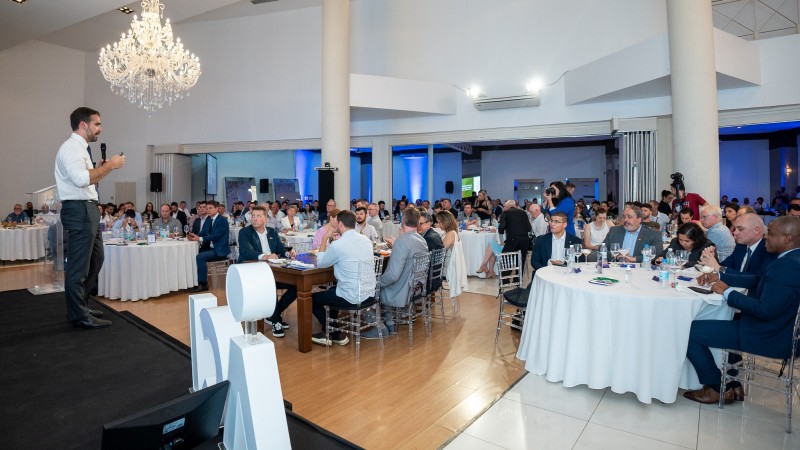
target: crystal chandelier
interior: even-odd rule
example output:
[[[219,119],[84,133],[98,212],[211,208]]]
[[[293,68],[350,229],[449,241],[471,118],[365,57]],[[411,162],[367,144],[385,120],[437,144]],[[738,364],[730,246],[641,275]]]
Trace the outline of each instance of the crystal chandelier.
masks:
[[[149,112],[159,109],[181,98],[197,81],[201,73],[199,59],[184,48],[179,38],[173,41],[173,33],[169,18],[162,24],[164,6],[157,0],[142,0],[142,20],[134,16],[127,34],[123,33],[119,41],[100,50],[98,64],[105,79],[110,82],[112,91],[127,98],[132,103]]]

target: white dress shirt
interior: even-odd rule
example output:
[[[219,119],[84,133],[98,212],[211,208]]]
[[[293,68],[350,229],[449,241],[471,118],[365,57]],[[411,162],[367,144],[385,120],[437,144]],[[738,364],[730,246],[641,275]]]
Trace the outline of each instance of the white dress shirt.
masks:
[[[273,214],[271,210],[267,212],[267,222],[266,226],[272,228],[276,229],[278,231],[282,229],[282,224],[281,220],[286,216],[283,212],[279,210],[277,214]]]
[[[375,240],[379,238],[379,236],[376,229],[365,221],[365,222],[362,226],[356,223],[355,231],[371,240]]]
[[[538,237],[547,233],[548,229],[548,225],[544,217],[544,214],[540,214],[537,218],[532,220],[531,224],[534,235]]]
[[[272,252],[268,242],[268,235],[266,227],[263,232],[264,233],[256,231],[261,244],[262,252],[259,256],[259,260],[264,256],[270,255]]]
[[[559,261],[563,261],[566,259],[564,253],[565,249],[566,233],[565,231],[560,238],[557,238],[555,234],[552,234],[552,241],[551,260]]]
[[[325,251],[317,254],[317,266],[322,268],[333,266],[335,278],[337,279],[336,295],[355,305],[369,296],[364,292],[359,300],[359,266],[361,261],[373,262],[373,247],[371,241],[353,230],[347,230],[340,238],[329,245]],[[376,277],[370,277],[373,284]]]
[[[94,184],[90,184],[90,177],[89,170],[94,168],[87,150],[88,144],[84,138],[73,132],[70,137],[62,144],[57,153],[55,165],[55,175],[59,200],[99,200]]]

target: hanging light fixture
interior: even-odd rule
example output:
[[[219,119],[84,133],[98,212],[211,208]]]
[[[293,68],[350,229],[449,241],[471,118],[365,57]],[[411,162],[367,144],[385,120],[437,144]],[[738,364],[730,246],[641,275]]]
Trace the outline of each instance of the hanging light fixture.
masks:
[[[162,24],[164,6],[157,0],[142,0],[142,19],[134,16],[127,34],[123,33],[119,41],[100,50],[98,64],[105,79],[110,82],[112,91],[128,99],[132,103],[149,112],[159,109],[170,104],[188,94],[188,89],[195,85],[201,73],[199,59],[184,48],[179,38],[174,40],[169,18]]]

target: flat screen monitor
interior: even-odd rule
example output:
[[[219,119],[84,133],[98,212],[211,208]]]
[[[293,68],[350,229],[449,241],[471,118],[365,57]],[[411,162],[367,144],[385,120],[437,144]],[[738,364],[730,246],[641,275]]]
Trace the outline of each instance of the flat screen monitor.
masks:
[[[217,158],[210,154],[206,154],[206,167],[207,171],[206,184],[206,195],[217,195],[218,186],[217,183]]]
[[[213,438],[218,435],[230,383],[226,380],[215,385],[175,399],[144,411],[104,425],[102,439],[102,450],[110,450],[191,449]]]

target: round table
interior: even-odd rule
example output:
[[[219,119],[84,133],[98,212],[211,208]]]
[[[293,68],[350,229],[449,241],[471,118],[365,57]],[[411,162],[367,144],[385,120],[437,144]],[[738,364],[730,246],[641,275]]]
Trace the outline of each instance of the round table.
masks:
[[[607,268],[601,276],[581,263],[582,274],[567,274],[564,267],[547,267],[539,269],[535,275],[517,356],[524,361],[526,370],[545,377],[550,382],[560,382],[569,387],[583,384],[596,389],[608,387],[615,393],[633,392],[641,402],[648,403],[654,398],[666,403],[675,402],[678,388],[696,389],[701,387],[694,369],[686,358],[690,327],[694,319],[730,320],[734,312],[718,294],[707,300],[696,293],[661,287],[651,278],[658,273],[640,268],[632,270],[632,283],[623,283],[624,270]],[[591,285],[588,280],[598,276],[621,280],[612,286]]]
[[[21,260],[36,260],[46,256],[46,247],[48,226],[35,225],[33,226],[22,226],[9,229],[0,229],[0,260],[6,260],[10,261]]]
[[[196,286],[198,282],[197,277],[197,266],[195,257],[198,253],[198,244],[193,241],[179,241],[167,240],[148,245],[130,244],[126,246],[119,246],[108,242],[104,244],[105,260],[98,279],[98,294],[110,299],[129,300],[135,301],[159,296],[171,292]]]
[[[489,244],[497,239],[497,233],[485,231],[462,231],[458,233],[462,242],[467,272],[467,276],[478,276],[477,272],[484,258],[486,249]]]

